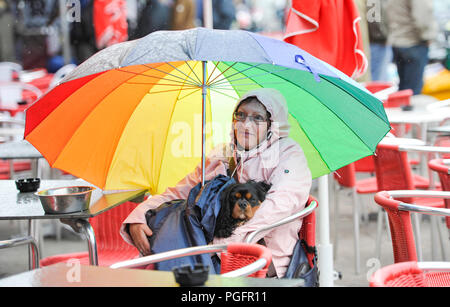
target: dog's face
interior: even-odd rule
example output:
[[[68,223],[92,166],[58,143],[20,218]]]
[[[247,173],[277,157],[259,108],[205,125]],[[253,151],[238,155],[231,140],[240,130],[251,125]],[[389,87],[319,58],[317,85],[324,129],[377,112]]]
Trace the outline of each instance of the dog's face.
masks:
[[[235,184],[231,186],[226,192],[227,195],[226,200],[226,204],[221,204],[230,206],[230,210],[232,218],[238,220],[247,220],[251,219],[260,205],[264,200],[267,192],[270,188],[270,186],[263,182],[258,182],[250,181],[244,184]]]
[[[264,200],[267,192],[270,188],[270,185],[263,182],[248,181],[246,184],[233,184],[227,187],[221,194],[221,208],[217,218],[214,235],[220,238],[225,238],[229,237],[237,226],[252,218],[256,211]]]

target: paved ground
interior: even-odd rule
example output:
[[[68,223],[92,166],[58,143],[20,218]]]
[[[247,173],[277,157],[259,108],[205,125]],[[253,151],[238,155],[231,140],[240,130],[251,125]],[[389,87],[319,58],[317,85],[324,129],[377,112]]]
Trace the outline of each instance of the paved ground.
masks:
[[[332,198],[330,201],[330,214],[332,238],[336,235],[339,236],[339,248],[334,265],[336,270],[342,274],[342,279],[335,281],[335,286],[364,287],[368,286],[367,275],[377,266],[383,266],[393,263],[392,252],[392,247],[386,229],[383,233],[381,260],[376,258],[375,251],[376,232],[377,226],[376,221],[371,221],[366,224],[362,223],[360,232],[361,244],[361,274],[355,275],[353,249],[353,232],[351,198],[344,192],[341,192],[341,211],[339,223],[339,231],[333,234],[333,227],[334,209],[332,205]],[[55,237],[49,236],[45,237],[42,255],[44,257],[55,254],[82,251],[87,251],[87,244],[78,236],[64,229],[62,237],[58,242]],[[0,278],[26,271],[28,268],[27,251],[27,247],[16,247],[14,248],[0,250]],[[20,233],[20,222],[0,221],[0,239],[8,239]],[[424,260],[431,260],[429,220],[424,220],[422,223],[423,248]],[[369,212],[376,212],[376,206],[369,196],[362,199],[364,204],[366,204]],[[313,190],[312,194],[317,196],[317,191]]]

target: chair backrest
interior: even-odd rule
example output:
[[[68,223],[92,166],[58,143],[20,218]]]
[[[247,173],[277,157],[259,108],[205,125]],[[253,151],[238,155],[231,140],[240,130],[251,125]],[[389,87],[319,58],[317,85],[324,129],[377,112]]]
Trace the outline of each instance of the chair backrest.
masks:
[[[23,100],[23,91],[27,91],[32,92],[37,99],[42,96],[42,92],[36,87],[32,85],[20,82],[0,82],[0,103],[1,107],[8,108],[15,108],[18,106],[17,103]]]
[[[99,250],[135,250],[135,247],[132,246],[124,241],[119,232],[122,223],[138,204],[133,202],[126,202],[92,218],[89,221],[93,228],[96,237],[97,245]]]
[[[22,71],[22,66],[19,64],[12,62],[0,62],[0,81],[12,81],[13,79],[13,72],[17,72],[18,73]]]
[[[334,179],[342,186],[351,188],[355,186],[356,184],[356,179],[355,166],[352,162],[351,164],[345,166],[335,171],[333,175],[334,175]]]
[[[408,159],[407,152],[399,150],[399,145],[378,143],[376,151],[376,155],[374,157],[375,169],[378,191],[389,190],[412,190],[415,188],[413,180],[413,176]],[[410,203],[414,201],[410,198],[401,199]]]
[[[409,106],[411,97],[413,95],[413,91],[409,89],[405,89],[407,90],[402,90],[389,95],[387,99],[384,103],[383,106],[386,108],[392,108],[404,106]]]
[[[371,92],[371,93],[375,93],[388,88],[392,87],[394,84],[390,82],[378,81],[372,81],[365,84],[365,88]]]
[[[392,199],[386,190],[378,193],[375,196],[375,202],[384,208],[388,215],[394,256],[394,262],[417,261],[417,255],[412,226],[409,211],[400,211],[398,207],[401,201]]]
[[[364,158],[354,162],[356,172],[364,172],[373,173],[375,172],[375,168],[374,163],[373,156],[368,156]]]
[[[450,265],[447,263],[421,262],[412,261],[406,262],[398,263],[384,267],[376,271],[370,278],[370,287],[450,287]]]
[[[252,263],[261,258],[265,258],[267,262],[264,268],[248,276],[250,277],[265,278],[270,264],[272,259],[271,252],[264,246],[258,244],[238,243],[234,243],[229,245],[226,251],[221,253],[221,275],[239,269]]]
[[[317,255],[315,254],[316,240],[316,218],[315,211],[312,211],[310,214],[304,217],[301,228],[299,232],[299,239],[306,243],[305,251],[310,265],[312,268],[314,265],[314,259]],[[318,205],[318,201],[312,196],[310,196],[307,202],[306,206],[310,205],[314,200]]]
[[[215,253],[221,253],[221,275],[228,277],[250,276],[254,277],[265,278],[269,266],[272,260],[272,255],[270,251],[267,247],[253,243],[231,243],[227,244],[206,245],[191,247],[168,251],[134,259],[118,262],[109,267],[114,269],[121,268],[148,268],[148,265],[168,260],[190,256]]]
[[[446,191],[450,191],[450,168],[448,165],[444,164],[444,160],[442,159],[433,159],[428,162],[428,165],[430,169],[438,173],[439,178],[441,183],[442,190]],[[450,209],[450,199],[446,199],[444,200],[445,206],[446,208]],[[449,227],[450,230],[450,217],[446,217],[446,223],[448,229]]]

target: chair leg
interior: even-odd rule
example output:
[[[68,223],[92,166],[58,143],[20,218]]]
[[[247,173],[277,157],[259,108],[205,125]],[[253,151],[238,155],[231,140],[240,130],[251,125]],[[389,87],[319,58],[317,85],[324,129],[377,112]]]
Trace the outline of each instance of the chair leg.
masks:
[[[439,217],[435,217],[437,218],[437,228],[439,236],[439,238],[442,254],[442,260],[445,261],[449,261],[449,256],[447,250],[446,239],[444,236],[444,232],[442,228],[443,226],[442,219],[439,218]]]
[[[436,220],[434,216],[430,216],[430,223],[431,241],[432,261],[438,261],[438,240],[437,235],[438,237],[437,229],[437,225]]]
[[[412,218],[413,228],[416,246],[416,250],[417,256],[418,261],[423,261],[422,247],[421,244],[422,240],[421,239],[420,220],[418,214],[413,213],[411,214]]]
[[[384,210],[380,207],[378,207],[377,220],[377,225],[376,244],[376,255],[377,259],[381,260],[381,236],[383,220],[384,214],[383,215]]]
[[[352,191],[353,212],[354,240],[354,251],[355,267],[355,271],[358,276],[360,273],[360,250],[359,229],[359,218],[360,218],[359,214],[356,190],[357,189],[353,188]]]

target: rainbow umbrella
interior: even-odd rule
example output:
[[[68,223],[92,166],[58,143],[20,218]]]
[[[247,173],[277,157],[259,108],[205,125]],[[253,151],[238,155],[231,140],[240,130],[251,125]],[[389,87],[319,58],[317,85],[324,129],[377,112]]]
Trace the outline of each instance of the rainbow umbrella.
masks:
[[[68,172],[106,190],[146,188],[153,194],[163,192],[166,187],[174,185],[202,161],[204,166],[205,154],[217,144],[229,141],[232,113],[238,98],[247,91],[262,87],[277,88],[287,100],[292,138],[300,144],[304,151],[314,179],[373,153],[377,144],[391,128],[381,102],[344,74],[293,45],[246,31],[230,31],[199,28],[184,31],[167,31],[155,32],[143,38],[114,45],[97,53],[79,66],[56,87],[44,96],[26,111],[25,139],[35,146],[52,166]]]

